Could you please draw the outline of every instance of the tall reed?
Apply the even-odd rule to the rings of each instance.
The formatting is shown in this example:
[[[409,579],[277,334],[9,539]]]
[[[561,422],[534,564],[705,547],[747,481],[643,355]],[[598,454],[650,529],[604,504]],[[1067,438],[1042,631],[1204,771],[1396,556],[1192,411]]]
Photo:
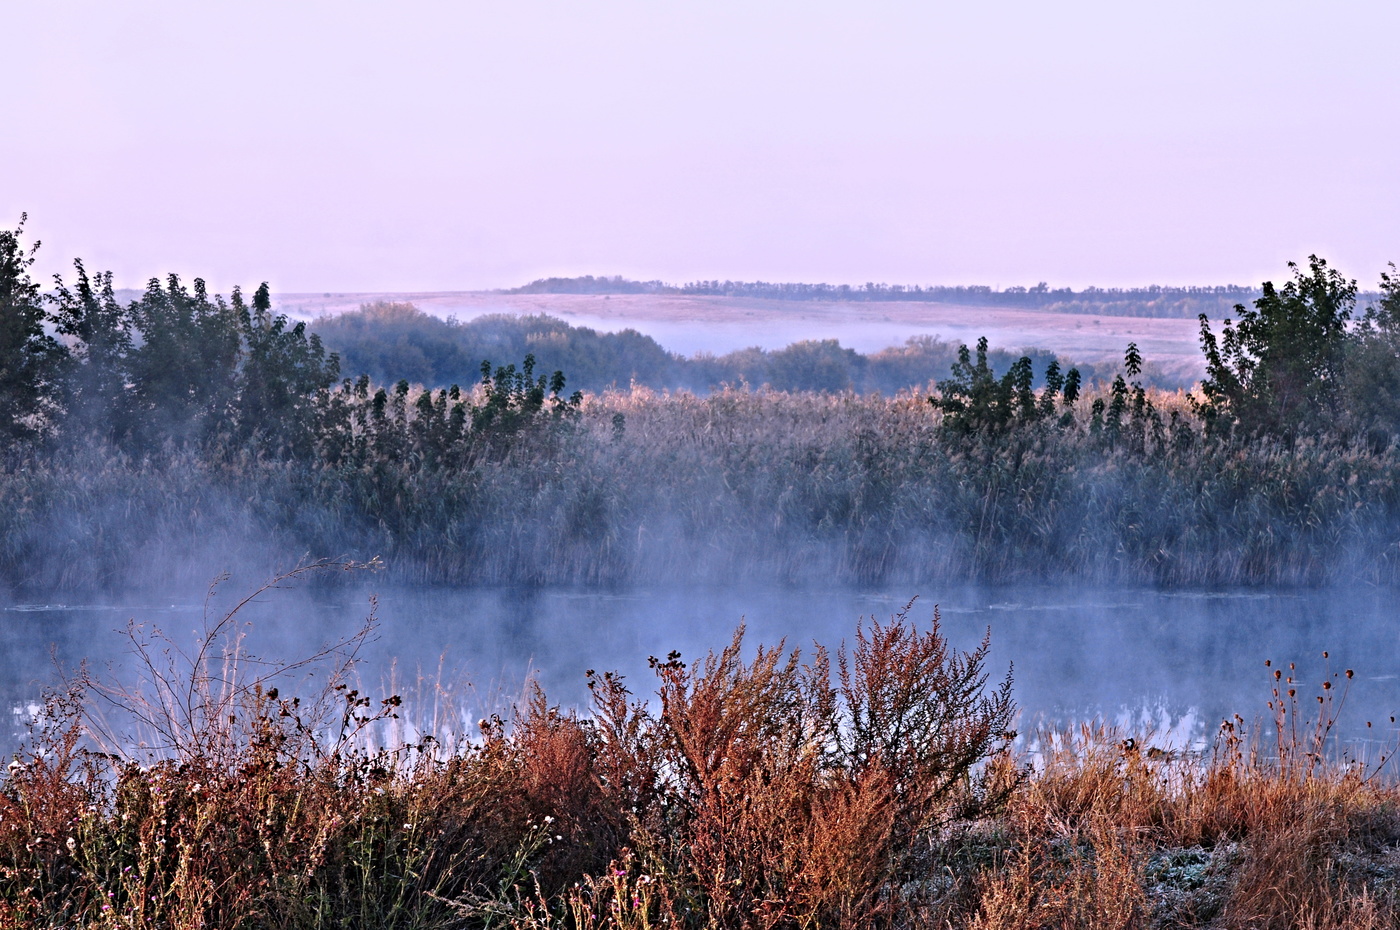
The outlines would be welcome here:
[[[1136,420],[1128,401],[1115,428],[1110,393],[1082,397],[1069,424],[1040,423],[991,440],[949,437],[922,396],[890,398],[729,390],[703,397],[636,390],[588,399],[577,418],[524,427],[487,453],[435,459],[412,450],[413,392],[405,394],[406,446],[320,464],[187,452],[136,462],[99,452],[19,465],[0,472],[0,583],[45,599],[57,591],[139,584],[142,564],[198,581],[212,558],[268,571],[307,551],[383,557],[390,575],[403,582],[453,584],[644,584],[761,581],[923,585],[959,581],[1067,580],[1161,585],[1392,583],[1400,563],[1400,452],[1332,441],[1232,444],[1208,441],[1195,430],[1182,395],[1151,395],[1155,420]]]

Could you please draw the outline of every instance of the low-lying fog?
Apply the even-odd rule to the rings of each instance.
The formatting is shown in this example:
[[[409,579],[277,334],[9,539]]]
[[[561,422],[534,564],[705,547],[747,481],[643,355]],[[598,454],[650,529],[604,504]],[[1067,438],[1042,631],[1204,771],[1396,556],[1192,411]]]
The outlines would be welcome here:
[[[1135,341],[1147,359],[1189,382],[1203,373],[1198,345],[1199,325],[1196,319],[1117,316],[924,302],[837,301],[793,301],[677,295],[504,294],[491,292],[288,294],[279,295],[276,311],[307,320],[354,310],[377,300],[408,301],[425,312],[450,319],[467,320],[487,314],[547,314],[574,324],[612,333],[629,327],[650,336],[670,351],[690,356],[703,351],[718,355],[753,346],[777,350],[804,339],[837,339],[843,346],[867,353],[902,344],[910,336],[928,335],[972,345],[984,335],[995,348],[1041,348],[1081,362],[1117,361],[1128,343]]]
[[[1340,736],[1357,743],[1394,734],[1388,718],[1400,710],[1400,634],[1392,599],[1385,591],[1105,591],[1028,587],[929,590],[823,591],[769,588],[603,592],[592,590],[442,590],[369,585],[351,590],[298,589],[269,592],[242,615],[251,622],[250,650],[269,660],[293,660],[313,652],[320,644],[354,631],[367,614],[370,591],[378,592],[378,639],[364,651],[358,674],[371,691],[390,687],[421,703],[439,679],[459,695],[461,717],[473,720],[520,693],[524,678],[533,672],[553,701],[569,705],[586,701],[585,670],[621,670],[639,696],[652,690],[646,658],[677,649],[689,660],[723,646],[742,617],[748,626],[747,642],[807,647],[815,640],[834,647],[852,636],[861,615],[887,618],[918,594],[910,615],[925,626],[939,604],[945,633],[956,647],[973,648],[990,627],[992,679],[998,679],[1014,661],[1015,696],[1025,711],[1020,728],[1094,718],[1170,726],[1176,743],[1207,740],[1223,717],[1237,712],[1247,719],[1266,713],[1271,683],[1263,661],[1296,662],[1300,697],[1311,711],[1325,674],[1355,669]],[[202,613],[196,598],[175,603],[152,596],[143,602],[79,605],[11,605],[0,612],[0,693],[15,722],[44,686],[83,659],[122,678],[126,643],[117,631],[129,617],[159,628],[187,647]],[[228,589],[215,599],[220,614],[243,592]]]

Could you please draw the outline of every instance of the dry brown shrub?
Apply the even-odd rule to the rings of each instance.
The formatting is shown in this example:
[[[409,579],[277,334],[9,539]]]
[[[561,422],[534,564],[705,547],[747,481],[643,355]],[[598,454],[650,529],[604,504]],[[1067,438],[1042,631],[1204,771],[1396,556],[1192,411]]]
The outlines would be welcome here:
[[[837,730],[841,750],[857,772],[867,765],[882,766],[892,783],[891,790],[896,806],[894,828],[902,841],[940,825],[938,820],[954,810],[963,815],[975,814],[979,806],[995,807],[1002,798],[986,795],[987,783],[974,787],[970,778],[976,766],[1002,749],[1007,743],[1014,712],[1009,674],[997,688],[988,692],[989,675],[984,669],[991,631],[972,652],[959,653],[939,633],[940,618],[936,608],[931,629],[923,634],[908,622],[908,607],[887,624],[875,619],[869,628],[858,625],[854,649],[838,654],[840,696],[849,715],[849,725]]]
[[[852,778],[842,778],[817,798],[805,835],[789,849],[789,858],[797,860],[788,866],[801,877],[797,892],[799,912],[828,918],[830,926],[859,927],[880,909],[876,898],[882,888],[895,814],[891,783],[883,768],[873,767]]]

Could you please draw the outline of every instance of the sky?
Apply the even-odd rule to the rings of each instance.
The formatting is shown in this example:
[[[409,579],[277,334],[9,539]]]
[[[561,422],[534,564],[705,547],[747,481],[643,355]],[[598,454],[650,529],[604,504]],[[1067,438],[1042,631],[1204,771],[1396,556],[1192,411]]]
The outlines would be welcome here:
[[[0,226],[12,228],[27,210],[26,236],[44,240],[37,270],[46,277],[80,259],[131,287],[168,272],[205,277],[216,290],[268,280],[280,292],[454,290],[507,287],[548,275],[605,274],[679,282],[701,279],[1072,286],[1257,283],[1316,252],[1368,288],[1400,253],[1400,3],[1372,2],[936,2],[607,2],[145,2],[0,0],[6,104],[0,122]]]

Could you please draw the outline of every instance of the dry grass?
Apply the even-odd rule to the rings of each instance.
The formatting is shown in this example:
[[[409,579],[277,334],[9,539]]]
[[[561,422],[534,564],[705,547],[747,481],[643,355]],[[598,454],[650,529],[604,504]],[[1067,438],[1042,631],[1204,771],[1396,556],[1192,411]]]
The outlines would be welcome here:
[[[487,718],[469,741],[393,743],[399,700],[371,700],[352,688],[344,649],[316,658],[327,684],[303,700],[290,695],[309,665],[250,666],[240,652],[237,613],[213,618],[187,655],[154,632],[131,631],[144,677],[123,687],[86,681],[52,698],[29,745],[0,782],[0,927],[493,927],[646,928],[650,927],[1325,928],[1394,926],[1400,914],[1400,790],[1377,769],[1342,760],[1328,741],[1345,696],[1346,673],[1331,677],[1314,704],[1281,669],[1268,719],[1246,731],[1241,720],[1228,721],[1211,751],[1198,755],[1157,747],[1152,733],[1129,734],[1097,726],[1035,737],[1021,758],[1011,752],[1009,684],[987,679],[984,648],[963,654],[905,614],[859,627],[850,646],[828,653],[745,646],[741,629],[727,647],[689,664],[676,655],[654,661],[655,696],[639,701],[615,674],[591,675],[592,707],[562,710],[537,689],[505,719]]]

